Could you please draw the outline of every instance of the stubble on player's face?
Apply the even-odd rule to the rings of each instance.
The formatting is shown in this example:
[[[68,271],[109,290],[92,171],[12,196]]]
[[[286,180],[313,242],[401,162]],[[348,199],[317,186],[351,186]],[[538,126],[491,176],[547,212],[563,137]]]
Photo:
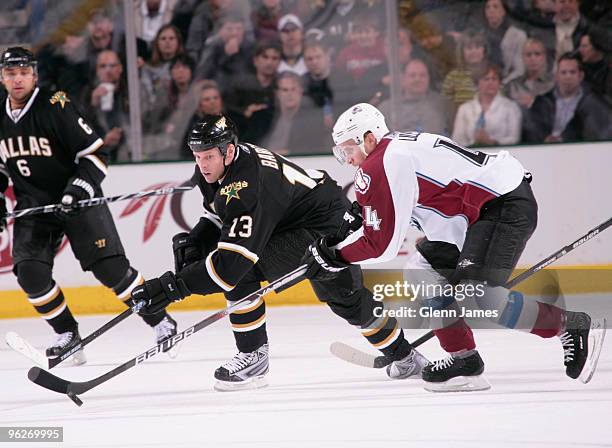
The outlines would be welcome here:
[[[9,67],[2,69],[2,81],[7,91],[12,102],[17,103],[17,105],[25,102],[34,89],[36,85],[37,78],[32,67]]]
[[[222,177],[225,170],[224,162],[224,158],[219,149],[220,148],[213,148],[199,152],[194,152],[194,157],[200,171],[207,183],[213,183],[218,181]]]

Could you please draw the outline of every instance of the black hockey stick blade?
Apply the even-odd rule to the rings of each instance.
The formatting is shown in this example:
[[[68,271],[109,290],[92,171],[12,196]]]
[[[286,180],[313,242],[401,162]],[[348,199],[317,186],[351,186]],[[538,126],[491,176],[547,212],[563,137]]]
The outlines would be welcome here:
[[[279,290],[289,284],[294,284],[298,279],[302,279],[307,265],[303,265],[247,296],[218,311],[192,326],[122,364],[100,376],[91,380],[82,382],[74,382],[68,381],[38,367],[32,367],[28,373],[28,378],[37,385],[52,391],[68,395],[70,399],[80,406],[78,396],[105,382],[127,370],[142,363],[161,352],[165,351],[204,328],[228,315],[236,309],[255,302],[270,292]]]

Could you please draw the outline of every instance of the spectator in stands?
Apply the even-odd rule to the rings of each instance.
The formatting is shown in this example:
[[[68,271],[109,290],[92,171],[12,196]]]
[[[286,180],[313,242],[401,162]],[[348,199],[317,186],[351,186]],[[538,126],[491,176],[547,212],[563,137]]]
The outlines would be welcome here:
[[[171,81],[170,66],[172,60],[185,52],[183,45],[182,38],[178,29],[171,24],[166,24],[159,29],[152,45],[152,55],[150,59],[141,69],[141,93],[144,111],[150,109],[156,101],[156,97],[161,91],[165,91],[167,84]]]
[[[196,8],[190,23],[185,46],[189,55],[195,61],[200,61],[205,47],[208,43],[209,38],[213,37],[219,29],[221,24],[221,18],[228,15],[236,16],[240,17],[244,26],[249,19],[248,14],[244,12],[249,6],[248,2],[240,0],[208,0],[199,4]],[[250,22],[248,27],[250,31]]]
[[[304,94],[312,100],[316,107],[320,108],[323,112],[325,124],[330,130],[334,125],[333,104],[334,96],[330,85],[331,63],[330,51],[327,47],[321,40],[311,39],[306,42],[304,50],[304,59],[308,72],[303,76]]]
[[[579,5],[579,0],[555,0],[555,14],[553,20],[554,24],[554,28],[543,28],[536,33],[544,42],[547,50],[551,52],[552,60],[557,61],[562,54],[576,50],[579,46],[580,38],[587,33],[588,27],[587,20],[580,14]]]
[[[474,99],[461,105],[456,115],[452,137],[457,143],[466,146],[482,145],[486,146],[499,145],[510,145],[518,142],[521,134],[521,111],[517,103],[503,96],[500,91],[501,83],[501,70],[498,66],[488,63],[477,77],[478,83],[478,92]]]
[[[277,72],[291,71],[300,76],[306,73],[307,69],[303,57],[303,25],[300,19],[295,14],[286,14],[279,19],[278,24],[278,29],[282,46],[282,59]]]
[[[456,68],[456,46],[453,38],[444,34],[437,23],[430,17],[422,13],[416,16],[411,22],[410,28],[416,41],[414,56],[424,61],[430,68],[431,84],[433,89],[439,91],[446,76],[452,69]]]
[[[431,90],[429,72],[425,63],[419,59],[412,59],[405,67],[402,78],[402,84],[403,96],[396,114],[397,123],[392,127],[402,129],[446,135],[450,135],[452,131],[452,105],[447,98]],[[379,107],[385,117],[392,117],[392,103],[390,99],[383,102]]]
[[[212,79],[216,81],[224,92],[230,87],[234,77],[252,69],[253,44],[245,39],[245,23],[241,16],[233,13],[229,13],[220,18],[220,28],[218,34],[208,42],[196,69],[195,78],[199,80],[204,79]]]
[[[184,133],[180,148],[181,159],[193,159],[193,154],[187,144],[189,132],[196,123],[200,122],[205,115],[219,115],[226,112],[220,90],[216,82],[207,80],[202,82],[199,86],[200,93],[197,108],[186,127],[187,131]]]
[[[400,27],[398,30],[398,52],[400,69],[403,70],[408,62],[413,58],[413,52],[414,48],[412,43],[410,31],[404,27]],[[390,55],[390,46],[387,33],[385,33],[384,40],[384,50],[386,59],[388,62]],[[382,84],[388,87],[391,83],[391,77],[389,73],[385,73],[382,80]]]
[[[303,93],[302,78],[293,72],[288,71],[280,73],[277,80],[277,90],[276,94],[277,102],[275,113],[271,126],[267,119],[261,120],[261,111],[253,114],[245,140],[260,144],[269,149],[282,154],[308,153],[324,151],[332,142],[327,140],[328,133],[324,129],[322,112],[310,102],[308,97],[304,97]],[[259,143],[254,140],[253,130],[261,136],[262,130],[267,131]]]
[[[353,42],[353,33],[355,22],[361,16],[366,15],[371,17],[375,16],[381,23],[384,19],[385,9],[380,3],[375,1],[345,0],[339,0],[335,1],[327,1],[325,6],[321,12],[309,24],[307,34],[318,39],[322,39],[324,44],[330,49],[332,58],[335,58],[339,50]]]
[[[30,44],[32,38],[28,24],[30,17],[30,6],[28,1],[20,0],[3,0],[0,4],[0,46],[8,46],[20,44]]]
[[[146,42],[150,51],[154,40],[157,36],[159,31],[165,24],[169,24],[172,17],[172,13],[177,0],[138,0],[134,2],[135,12],[135,31],[137,36]]]
[[[281,51],[280,44],[276,41],[263,41],[256,44],[253,64],[255,68],[255,73],[247,72],[236,77],[226,95],[227,108],[236,124],[241,132],[246,131],[247,124],[254,113],[259,112],[260,120],[267,115],[270,122],[274,113],[276,81],[277,70],[281,59]]]
[[[123,66],[117,54],[112,50],[103,50],[98,53],[96,67],[96,77],[94,83],[86,92],[85,96],[88,100],[81,103],[88,105],[88,114],[98,134],[103,136],[104,144],[108,147],[111,160],[129,160],[129,150],[124,144],[128,136],[129,120],[128,94],[123,72]]]
[[[507,85],[505,90],[508,97],[519,103],[524,108],[530,108],[536,96],[546,93],[554,86],[554,79],[552,74],[548,68],[546,50],[542,41],[534,38],[529,38],[525,43],[523,50],[523,57],[526,70],[524,74]]]
[[[458,48],[458,67],[450,71],[443,81],[442,88],[442,94],[451,100],[453,104],[455,113],[461,104],[473,99],[477,91],[475,80],[476,76],[483,68],[487,62],[487,46],[484,34],[474,29],[467,29],[460,36]]]
[[[584,81],[590,88],[594,92],[600,95],[604,95],[606,81],[610,70],[610,58],[605,56],[605,50],[599,46],[598,41],[592,37],[592,33],[582,35],[578,49],[584,72]]]
[[[502,67],[502,85],[524,74],[524,70],[522,51],[527,36],[525,32],[511,24],[506,14],[506,10],[501,0],[486,0],[484,11],[486,19],[484,27],[490,54],[489,59]]]
[[[149,144],[144,148],[145,157],[150,160],[175,160],[181,158],[181,143],[188,126],[189,120],[196,108],[199,99],[196,92],[197,88],[193,83],[194,62],[186,53],[173,58],[170,66],[171,80],[167,86],[167,90],[156,97],[156,102],[150,111],[143,117],[147,132]]]
[[[381,34],[380,21],[376,15],[363,15],[355,19],[352,33],[353,37],[353,42],[341,49],[337,56],[333,70],[334,74],[334,80],[333,87],[337,112],[343,111],[356,102],[372,102],[378,105],[385,87],[381,82],[387,69],[383,42]]]
[[[270,41],[279,39],[278,22],[281,17],[287,13],[287,11],[281,0],[260,0],[260,5],[253,9],[251,16],[251,20],[256,41]]]
[[[612,125],[610,121],[611,109],[599,98],[581,85],[584,75],[579,58],[571,53],[566,53],[559,59],[555,75],[555,87],[544,95],[537,96],[532,106],[523,117],[523,141],[527,143],[550,143],[566,141],[592,141],[612,138]]]

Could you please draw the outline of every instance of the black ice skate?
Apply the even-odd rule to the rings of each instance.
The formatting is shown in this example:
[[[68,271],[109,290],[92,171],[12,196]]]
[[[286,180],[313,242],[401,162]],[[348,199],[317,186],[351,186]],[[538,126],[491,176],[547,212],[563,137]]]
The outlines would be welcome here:
[[[158,323],[154,328],[156,337],[157,344],[161,344],[171,338],[177,334],[177,322],[168,315],[166,315],[163,320]],[[167,353],[169,357],[173,359],[177,356],[178,352],[178,344],[173,345],[165,344],[162,350]]]
[[[424,367],[422,371],[422,376],[425,383],[424,389],[433,392],[451,392],[487,390],[491,387],[487,380],[483,377],[484,367],[484,363],[476,350],[471,353],[467,356],[450,356],[444,359],[435,361],[431,364]]]
[[[240,352],[229,361],[217,369],[214,375],[217,380],[214,389],[220,391],[229,391],[261,388],[267,386],[265,376],[268,372],[269,368],[268,349],[268,344],[264,344],[262,347],[252,352],[246,353]]]
[[[81,341],[77,326],[69,331],[59,334],[57,334],[55,342],[51,346],[46,349],[46,356],[49,358],[54,358],[69,351],[71,347],[77,346]],[[76,366],[87,362],[83,349],[79,349],[72,355],[68,358],[72,364]]]
[[[421,378],[422,369],[430,362],[420,353],[414,349],[407,356],[399,360],[394,361],[389,365],[387,366],[386,371],[388,376],[393,379]]]
[[[574,312],[566,311],[566,331],[559,336],[564,350],[564,364],[566,367],[566,373],[570,378],[578,379],[585,384],[589,382],[595,371],[603,343],[606,331],[605,324],[605,319],[598,319],[592,320],[588,314],[581,312]]]

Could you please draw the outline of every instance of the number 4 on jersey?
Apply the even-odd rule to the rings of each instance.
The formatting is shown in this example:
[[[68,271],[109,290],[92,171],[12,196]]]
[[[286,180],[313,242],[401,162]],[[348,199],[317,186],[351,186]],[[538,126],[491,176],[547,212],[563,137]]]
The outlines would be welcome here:
[[[378,218],[377,211],[370,206],[364,206],[365,216],[365,225],[371,227],[375,231],[380,231],[380,224],[382,220]]]

